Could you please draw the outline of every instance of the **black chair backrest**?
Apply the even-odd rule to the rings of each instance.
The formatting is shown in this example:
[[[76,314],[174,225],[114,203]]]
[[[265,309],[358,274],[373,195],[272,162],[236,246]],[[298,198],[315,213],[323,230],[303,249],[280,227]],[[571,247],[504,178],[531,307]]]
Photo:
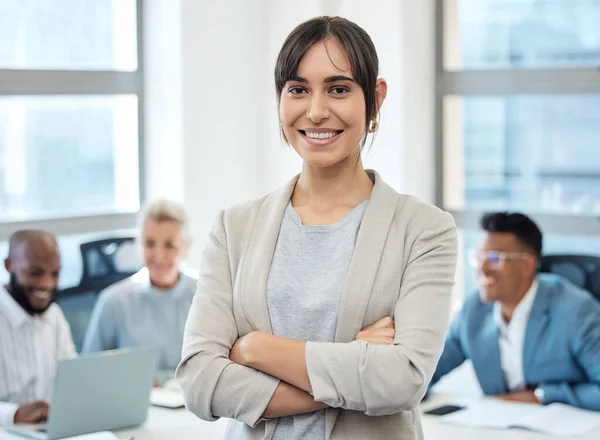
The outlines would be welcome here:
[[[105,287],[132,275],[138,271],[141,267],[140,263],[134,255],[127,262],[126,267],[121,267],[117,259],[120,250],[125,246],[134,246],[134,237],[113,237],[80,244],[80,249],[83,265],[82,275],[79,286],[79,290],[100,290]]]
[[[556,274],[587,290],[600,300],[600,256],[582,255],[547,255],[542,257],[540,267],[540,272]]]
[[[78,351],[81,349],[90,318],[99,292],[111,285],[134,274],[142,267],[135,251],[128,253],[124,246],[135,246],[133,237],[114,237],[81,244],[80,249],[83,266],[82,274],[79,285],[60,290],[57,294],[57,302],[62,309],[66,318],[70,325],[74,342]]]

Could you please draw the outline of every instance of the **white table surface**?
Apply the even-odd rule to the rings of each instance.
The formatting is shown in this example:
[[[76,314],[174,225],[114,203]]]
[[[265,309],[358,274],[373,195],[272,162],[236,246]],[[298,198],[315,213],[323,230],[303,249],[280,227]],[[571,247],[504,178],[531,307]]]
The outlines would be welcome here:
[[[147,422],[142,426],[131,429],[116,431],[115,433],[120,440],[129,440],[133,437],[137,440],[214,440],[223,440],[227,420],[223,419],[210,423],[199,420],[185,409],[173,410],[151,407],[149,413]],[[441,423],[438,416],[423,415],[423,426],[426,440],[556,440],[561,439],[596,440],[600,439],[600,428],[581,437],[563,437],[549,436],[518,429],[501,430],[470,428]],[[421,406],[424,411],[443,404],[452,403],[468,403],[472,398],[461,397],[439,394],[435,394]],[[21,438],[7,433],[0,429],[0,440],[13,440]]]

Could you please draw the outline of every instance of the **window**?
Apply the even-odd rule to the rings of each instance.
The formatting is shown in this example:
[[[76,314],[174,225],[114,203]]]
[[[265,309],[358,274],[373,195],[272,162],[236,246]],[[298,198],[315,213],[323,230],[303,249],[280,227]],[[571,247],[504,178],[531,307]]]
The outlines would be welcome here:
[[[600,215],[600,95],[558,95],[446,96],[443,104],[445,127],[444,157],[452,158],[447,163],[444,206],[452,210],[519,210],[535,214]],[[457,125],[461,128],[452,130]]]
[[[0,29],[0,69],[99,70],[135,71],[137,67],[137,27],[136,0],[0,0],[0,15],[2,22]]]
[[[8,97],[0,100],[0,172],[2,182],[0,189],[0,204],[4,207],[0,214],[0,221],[23,221],[36,218],[54,218],[62,216],[79,216],[119,212],[135,212],[139,206],[137,132],[137,97],[129,95],[116,96],[98,96]]]
[[[600,0],[437,0],[437,83],[436,114],[438,171],[437,202],[453,214],[461,231],[460,238],[459,284],[465,292],[475,289],[475,279],[465,257],[465,251],[479,245],[479,220],[484,211],[519,211],[531,216],[543,230],[545,253],[577,253],[600,254],[600,69]]]
[[[560,68],[590,66],[600,66],[600,9],[598,0],[450,0],[444,2],[444,26],[447,31],[445,35],[444,60],[444,67],[450,71],[489,69],[531,68]]]
[[[41,226],[56,233],[79,234],[133,227],[143,194],[142,173],[143,93],[141,23],[142,1],[131,0],[0,0],[0,239],[6,238],[16,228]]]

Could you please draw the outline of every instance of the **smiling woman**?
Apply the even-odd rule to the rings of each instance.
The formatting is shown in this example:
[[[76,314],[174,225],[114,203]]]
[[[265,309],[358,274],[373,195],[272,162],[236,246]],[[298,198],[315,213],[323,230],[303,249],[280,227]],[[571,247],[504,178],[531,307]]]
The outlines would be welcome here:
[[[279,54],[274,72],[282,135],[303,160],[301,173],[280,189],[260,199],[224,210],[217,218],[204,253],[196,294],[186,325],[182,358],[177,373],[189,409],[204,420],[231,417],[226,439],[324,440],[349,439],[422,439],[418,408],[439,358],[447,329],[457,250],[455,226],[451,216],[408,195],[398,194],[373,170],[364,170],[360,156],[369,136],[378,129],[378,113],[387,93],[387,83],[378,76],[378,56],[370,37],[359,25],[339,17],[319,17],[301,24],[288,36]]]

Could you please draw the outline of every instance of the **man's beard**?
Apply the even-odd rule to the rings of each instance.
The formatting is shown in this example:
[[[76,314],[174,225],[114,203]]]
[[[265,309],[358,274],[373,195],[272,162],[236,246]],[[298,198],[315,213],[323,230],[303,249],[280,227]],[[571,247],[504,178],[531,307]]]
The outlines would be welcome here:
[[[52,299],[45,308],[41,309],[32,307],[28,298],[27,292],[33,290],[37,290],[32,286],[26,286],[19,284],[14,273],[11,273],[10,277],[9,286],[9,292],[15,301],[30,315],[39,315],[45,312],[50,306],[54,301],[56,297],[57,289],[52,290]]]

